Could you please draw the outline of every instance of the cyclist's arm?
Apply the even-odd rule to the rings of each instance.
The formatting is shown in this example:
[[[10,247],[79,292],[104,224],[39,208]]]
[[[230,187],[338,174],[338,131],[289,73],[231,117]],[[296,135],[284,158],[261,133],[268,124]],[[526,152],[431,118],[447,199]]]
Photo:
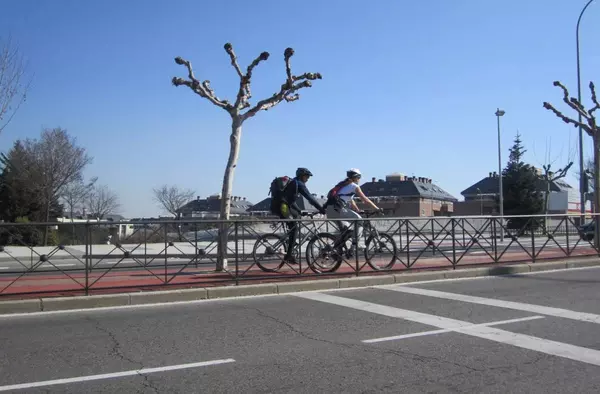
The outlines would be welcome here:
[[[305,185],[299,183],[298,185],[298,189],[299,193],[307,199],[311,205],[312,205],[320,211],[324,210],[322,206],[321,205],[308,190]]]
[[[375,210],[379,210],[379,207],[372,202],[362,191],[360,187],[357,187],[355,190],[356,195],[366,204],[373,208]]]
[[[350,205],[351,209],[355,211],[356,212],[360,212],[360,210],[357,205],[355,201],[353,200],[355,199],[351,199],[350,201]]]

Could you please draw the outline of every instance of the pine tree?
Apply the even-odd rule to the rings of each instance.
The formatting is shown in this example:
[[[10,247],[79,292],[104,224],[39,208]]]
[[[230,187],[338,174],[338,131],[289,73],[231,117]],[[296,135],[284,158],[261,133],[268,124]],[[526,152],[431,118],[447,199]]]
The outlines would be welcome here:
[[[524,162],[523,158],[526,151],[523,146],[518,132],[510,152],[508,163],[506,167],[503,171],[503,180],[504,212],[506,216],[515,215],[534,215],[543,213],[544,204],[543,200],[543,196],[539,189],[540,179],[532,166]],[[509,229],[523,230],[532,226],[536,227],[539,225],[538,220],[529,222],[529,218],[511,218],[507,223]]]

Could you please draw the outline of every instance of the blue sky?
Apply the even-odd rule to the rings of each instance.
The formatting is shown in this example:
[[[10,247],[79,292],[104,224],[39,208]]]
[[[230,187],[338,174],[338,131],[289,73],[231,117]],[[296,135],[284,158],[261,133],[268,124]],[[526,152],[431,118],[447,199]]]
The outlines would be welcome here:
[[[222,44],[232,42],[243,68],[265,49],[272,57],[254,71],[253,98],[261,98],[275,93],[284,80],[283,50],[290,45],[296,52],[292,62],[294,73],[321,72],[324,78],[301,92],[301,99],[261,113],[244,124],[239,165],[235,176],[234,193],[256,202],[265,197],[272,177],[294,173],[297,166],[308,166],[316,176],[309,182],[310,191],[323,194],[343,177],[347,167],[360,167],[366,180],[394,172],[427,177],[460,199],[460,192],[497,167],[496,107],[507,111],[501,122],[503,166],[517,129],[521,133],[530,163],[542,166],[548,141],[559,166],[570,158],[577,162],[577,129],[566,125],[541,106],[547,100],[561,108],[561,93],[551,82],[558,78],[576,95],[575,24],[585,0],[507,0],[500,2],[474,0],[392,1],[201,1],[149,1],[3,0],[0,18],[0,35],[12,34],[28,60],[33,79],[27,102],[0,136],[0,150],[7,150],[16,138],[37,137],[43,127],[65,127],[94,158],[85,175],[97,176],[119,194],[123,214],[129,217],[158,215],[159,209],[152,200],[151,188],[167,183],[194,189],[200,197],[219,192],[228,152],[229,115],[185,88],[171,86],[172,76],[185,76],[185,70],[172,60],[179,55],[193,62],[197,77],[208,79],[219,96],[234,99],[238,82]],[[587,9],[580,29],[583,99],[589,105],[589,80],[600,82],[600,54],[596,37],[600,37],[600,0]],[[590,153],[590,139],[585,137],[585,152]]]

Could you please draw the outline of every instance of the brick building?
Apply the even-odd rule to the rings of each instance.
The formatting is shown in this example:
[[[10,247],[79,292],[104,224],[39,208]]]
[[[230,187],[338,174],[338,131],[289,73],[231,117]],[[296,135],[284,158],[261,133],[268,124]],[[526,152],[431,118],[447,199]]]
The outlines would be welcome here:
[[[385,210],[386,215],[391,216],[447,216],[452,214],[454,210],[454,204],[457,199],[433,183],[431,179],[423,177],[408,177],[402,174],[396,173],[395,174],[387,175],[385,180],[381,179],[372,178],[371,182],[367,182],[361,185],[363,192],[379,206]],[[357,201],[360,208],[364,208],[362,202]]]

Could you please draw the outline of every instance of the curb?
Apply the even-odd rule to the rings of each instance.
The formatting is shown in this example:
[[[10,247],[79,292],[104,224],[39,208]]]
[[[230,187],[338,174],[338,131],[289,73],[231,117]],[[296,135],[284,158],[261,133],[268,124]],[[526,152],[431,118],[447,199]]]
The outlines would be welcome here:
[[[592,259],[575,259],[553,262],[546,262],[508,265],[422,272],[332,279],[257,284],[176,290],[139,292],[102,295],[63,297],[55,297],[35,299],[0,301],[0,315],[52,311],[60,311],[122,306],[189,301],[263,295],[282,294],[305,291],[316,291],[365,287],[384,285],[421,282],[435,280],[511,275],[532,272],[538,272],[567,269],[600,266],[600,258]]]

